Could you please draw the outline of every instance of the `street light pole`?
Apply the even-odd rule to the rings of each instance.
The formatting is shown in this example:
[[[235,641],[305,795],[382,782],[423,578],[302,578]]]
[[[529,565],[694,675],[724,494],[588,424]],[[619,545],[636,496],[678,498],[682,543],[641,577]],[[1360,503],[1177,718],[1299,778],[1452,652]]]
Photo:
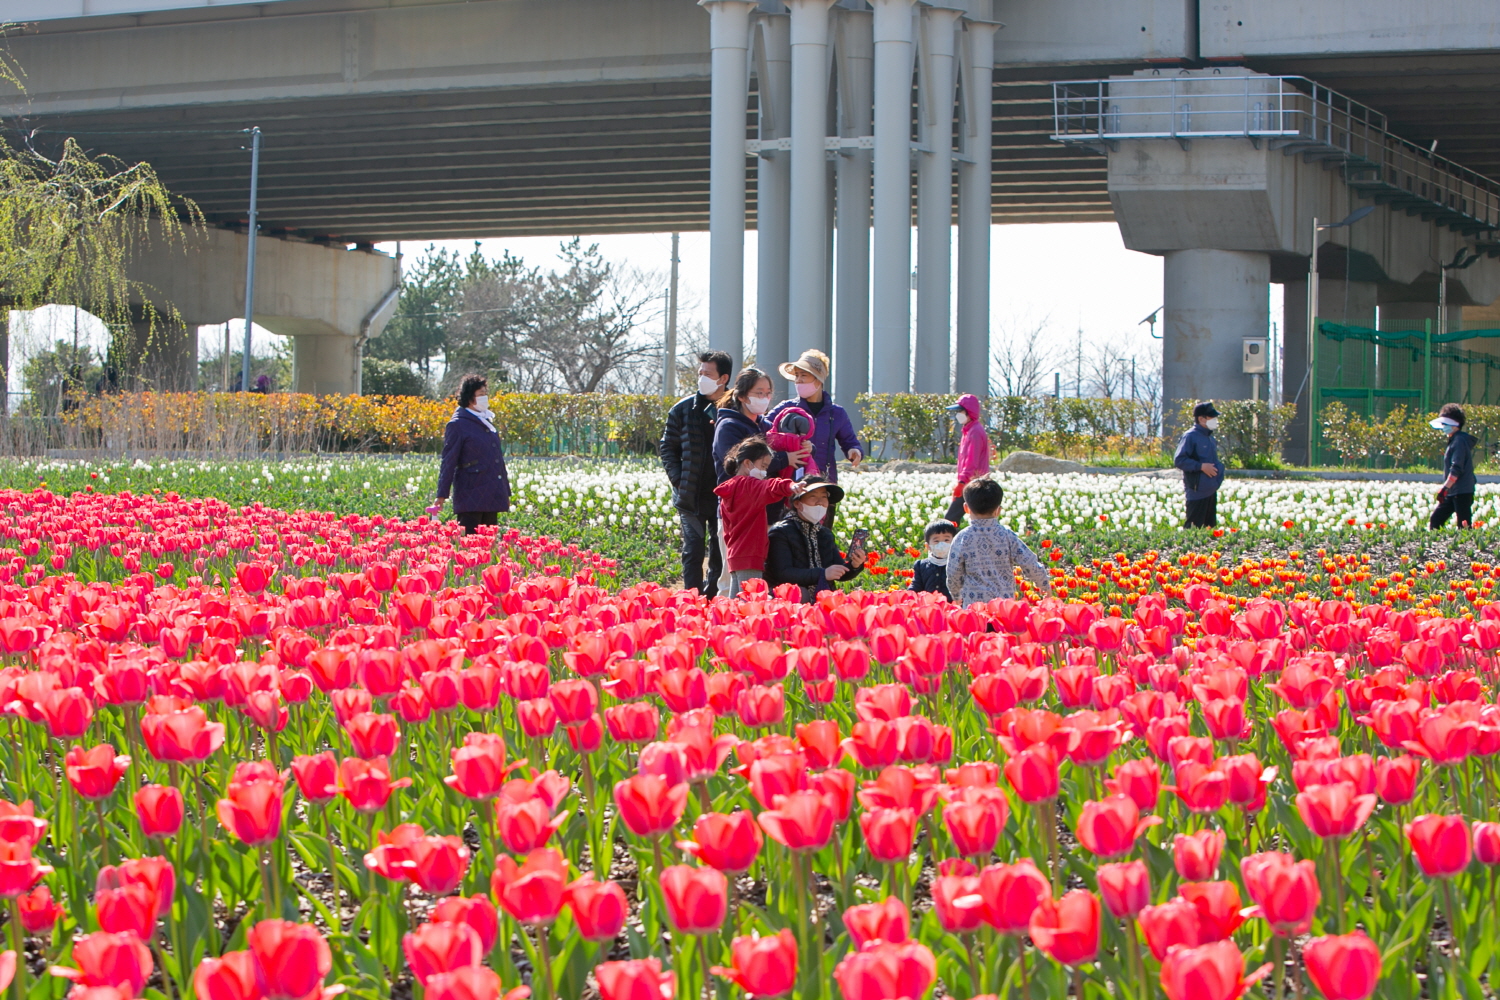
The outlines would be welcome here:
[[[1319,232],[1326,230],[1348,227],[1373,212],[1376,206],[1369,205],[1355,210],[1339,222],[1328,224],[1321,224],[1315,215],[1312,220],[1307,303],[1307,374],[1305,380],[1309,392],[1308,409],[1308,445],[1307,452],[1309,465],[1313,465],[1315,459],[1317,394],[1316,371],[1316,327],[1319,303],[1319,277],[1317,263]]]
[[[257,126],[249,130],[252,140],[250,194],[247,236],[248,240],[245,303],[245,319],[243,345],[241,391],[249,391],[250,386],[253,309],[255,285],[256,243],[258,228],[258,177],[262,130]]]

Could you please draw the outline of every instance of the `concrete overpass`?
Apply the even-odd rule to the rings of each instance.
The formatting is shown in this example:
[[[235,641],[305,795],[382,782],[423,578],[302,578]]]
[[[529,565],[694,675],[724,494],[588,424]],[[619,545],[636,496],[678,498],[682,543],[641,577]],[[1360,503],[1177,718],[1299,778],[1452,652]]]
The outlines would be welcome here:
[[[72,133],[94,148],[152,162],[171,186],[199,201],[216,227],[243,229],[249,168],[240,130],[258,124],[266,133],[261,195],[262,231],[292,243],[365,246],[381,240],[707,228],[709,222],[713,60],[709,15],[690,0],[267,0],[0,0],[0,19],[25,23],[10,49],[27,71],[27,93],[13,107],[41,147]],[[926,45],[934,19],[956,21],[962,31],[994,19],[990,100],[988,217],[996,222],[1101,221],[1118,217],[1124,174],[1109,154],[1054,141],[1053,82],[1214,66],[1310,78],[1384,114],[1389,131],[1481,173],[1500,174],[1500,76],[1494,70],[1500,35],[1493,5],[1477,0],[1438,0],[1422,5],[1291,0],[1057,0],[953,0],[919,7],[914,45]],[[763,361],[819,341],[832,347],[844,395],[868,385],[859,344],[869,351],[870,283],[859,295],[858,266],[824,257],[828,273],[820,288],[788,260],[762,260],[760,335]],[[957,338],[945,286],[918,295],[918,388],[973,380],[987,357],[988,288],[975,289],[960,294]],[[760,142],[743,176],[752,186],[789,145],[788,124],[757,118],[780,65],[749,45],[744,139]],[[818,138],[841,138],[833,157],[858,161],[868,132],[834,113]],[[719,285],[712,335],[734,347],[741,308]],[[837,0],[829,31],[863,16],[859,0]],[[1289,279],[1306,248],[1288,244],[1271,279]],[[791,344],[791,297],[815,330]],[[932,246],[941,208],[929,210],[928,275],[941,271]],[[852,43],[829,34],[823,56],[837,65]],[[742,225],[764,228],[755,196],[741,210]],[[915,124],[921,82],[909,89],[907,128]],[[956,175],[976,151],[952,142]],[[891,352],[882,364],[877,344],[876,371],[906,370]],[[754,15],[755,23],[777,24],[774,0]],[[959,281],[986,243],[958,257]],[[874,324],[901,319],[875,301]],[[928,206],[941,202],[940,182],[928,181]],[[838,229],[845,246],[855,246],[852,225]],[[979,114],[977,101],[956,115],[965,122]],[[828,93],[837,96],[851,82],[835,79]],[[876,275],[874,295],[892,285]]]

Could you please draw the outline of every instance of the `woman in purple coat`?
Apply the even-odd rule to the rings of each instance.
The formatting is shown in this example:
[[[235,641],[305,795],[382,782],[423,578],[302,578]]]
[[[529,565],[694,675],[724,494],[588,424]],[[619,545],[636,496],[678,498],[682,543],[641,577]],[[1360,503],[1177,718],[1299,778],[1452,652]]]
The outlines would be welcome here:
[[[452,493],[454,517],[471,535],[479,525],[498,525],[498,513],[509,511],[510,489],[503,451],[488,403],[487,380],[478,374],[465,375],[460,385],[457,407],[445,430],[436,504],[427,509],[436,514]]]
[[[856,469],[862,460],[863,453],[848,414],[824,389],[829,376],[829,360],[826,354],[816,349],[804,351],[797,361],[783,364],[778,369],[782,377],[795,382],[797,397],[780,403],[767,414],[767,422],[773,422],[780,410],[798,406],[813,416],[812,457],[821,476],[831,483],[837,481],[836,445]],[[838,505],[831,502],[824,524],[831,525]]]

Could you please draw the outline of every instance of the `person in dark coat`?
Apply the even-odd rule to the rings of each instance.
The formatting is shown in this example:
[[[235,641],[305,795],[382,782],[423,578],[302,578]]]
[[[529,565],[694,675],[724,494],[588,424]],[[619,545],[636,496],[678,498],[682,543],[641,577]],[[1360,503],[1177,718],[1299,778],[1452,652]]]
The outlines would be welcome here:
[[[1193,411],[1194,426],[1182,435],[1174,457],[1174,466],[1183,471],[1186,506],[1184,527],[1216,527],[1217,492],[1224,478],[1224,467],[1217,454],[1217,445],[1213,435],[1218,426],[1218,412],[1210,401],[1197,403]]]
[[[908,589],[914,592],[936,592],[952,600],[947,584],[947,568],[948,558],[957,529],[956,525],[948,520],[938,520],[928,524],[924,531],[924,542],[928,550],[928,557],[914,562],[912,581]]]
[[[727,352],[713,351],[699,354],[698,391],[678,401],[670,411],[657,449],[673,491],[673,503],[680,521],[683,588],[697,590],[712,599],[717,593],[717,580],[723,570],[722,554],[718,542],[717,500],[713,491],[719,480],[712,461],[716,404],[726,395],[733,362]],[[704,556],[708,558],[707,579],[704,574]]]
[[[840,553],[832,532],[825,524],[828,508],[843,499],[843,489],[819,477],[806,477],[801,482],[806,491],[791,501],[789,513],[769,529],[768,550],[764,578],[770,589],[789,582],[800,587],[802,603],[814,602],[817,592],[833,589],[834,582],[851,579],[863,569],[866,559],[864,552],[856,552],[849,558]]]
[[[849,416],[843,407],[834,402],[825,389],[829,374],[829,360],[822,351],[808,349],[796,361],[782,364],[778,370],[783,377],[795,383],[797,396],[776,405],[766,417],[773,422],[779,411],[798,406],[812,415],[814,422],[812,445],[812,458],[816,463],[818,473],[830,482],[837,482],[836,445],[856,469],[862,460],[863,452]]]
[[[454,517],[471,535],[479,525],[498,525],[498,514],[510,510],[510,487],[502,447],[488,403],[487,381],[482,375],[465,375],[460,385],[455,413],[446,426],[435,504],[427,510],[437,514],[452,493]]]
[[[1449,436],[1443,462],[1445,480],[1436,497],[1438,504],[1430,518],[1429,526],[1433,531],[1442,528],[1451,517],[1456,517],[1457,526],[1462,529],[1472,527],[1472,505],[1477,483],[1474,467],[1474,452],[1478,440],[1463,430],[1465,415],[1461,407],[1453,403],[1443,405],[1438,417],[1430,425]]]

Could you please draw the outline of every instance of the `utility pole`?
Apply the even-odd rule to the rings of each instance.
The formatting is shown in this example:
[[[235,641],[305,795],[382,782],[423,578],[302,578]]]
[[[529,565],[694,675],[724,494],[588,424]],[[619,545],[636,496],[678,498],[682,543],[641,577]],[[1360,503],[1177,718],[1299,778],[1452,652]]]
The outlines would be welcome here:
[[[679,233],[673,231],[671,238],[670,280],[667,296],[664,353],[664,365],[662,395],[667,396],[675,395],[675,367],[677,351],[677,321],[678,299],[679,257]]]
[[[254,303],[258,202],[258,178],[262,131],[258,126],[250,129],[252,144],[249,214],[247,236],[248,240],[242,368],[241,391],[249,391],[250,387],[253,311]]]
[[[230,383],[230,358],[231,336],[231,322],[225,321],[223,329],[222,371],[221,392],[228,392]]]
[[[1083,333],[1080,325],[1077,329],[1077,341],[1075,361],[1075,398],[1081,398],[1082,368],[1082,345]]]

